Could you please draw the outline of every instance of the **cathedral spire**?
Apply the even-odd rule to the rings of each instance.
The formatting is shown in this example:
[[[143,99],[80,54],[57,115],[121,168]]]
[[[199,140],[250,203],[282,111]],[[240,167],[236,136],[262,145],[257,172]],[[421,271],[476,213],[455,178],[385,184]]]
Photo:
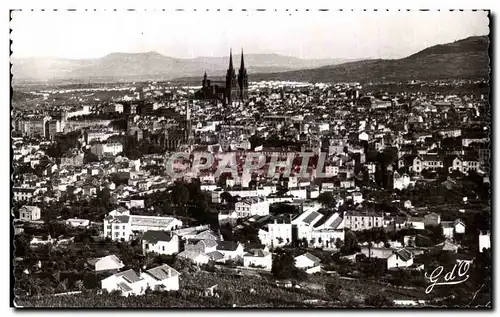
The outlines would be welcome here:
[[[229,65],[229,69],[233,69],[233,65],[232,54],[232,48],[230,48],[230,56]]]
[[[241,56],[241,62],[240,69],[245,69],[244,60],[243,48],[242,47]]]

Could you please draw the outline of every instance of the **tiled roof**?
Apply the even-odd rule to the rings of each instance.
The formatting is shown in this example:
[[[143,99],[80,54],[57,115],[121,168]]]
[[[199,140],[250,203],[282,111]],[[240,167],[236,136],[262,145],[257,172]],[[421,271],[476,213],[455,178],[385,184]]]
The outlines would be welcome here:
[[[206,254],[208,256],[212,259],[210,260],[217,261],[224,258],[224,255],[218,251],[212,251],[214,252],[210,252]]]
[[[234,251],[238,248],[239,244],[239,243],[232,241],[220,241],[217,246],[217,250],[228,251]]]
[[[315,256],[311,254],[308,252],[300,256],[303,256],[312,261],[315,263],[317,263],[321,262],[321,260]]]
[[[137,274],[134,270],[130,269],[129,270],[115,274],[116,277],[123,277],[126,281],[130,283],[134,283],[142,280],[143,279],[139,276]]]
[[[155,243],[159,241],[164,241],[169,242],[172,238],[172,237],[170,233],[165,231],[156,231],[150,230],[146,232],[143,235],[142,239],[149,242],[154,244]]]
[[[254,257],[265,257],[269,255],[270,253],[270,252],[260,249],[253,249],[255,250],[250,250],[252,251],[247,253],[243,256]]]
[[[412,253],[406,249],[403,248],[396,251],[395,252],[403,261],[407,261],[411,259],[412,257]]]
[[[146,273],[150,275],[156,279],[156,280],[160,280],[160,281],[168,278],[171,277],[179,275],[179,272],[172,268],[166,264],[147,270]]]
[[[127,292],[131,291],[132,290],[129,286],[124,283],[118,283],[117,285],[119,286],[122,291]]]

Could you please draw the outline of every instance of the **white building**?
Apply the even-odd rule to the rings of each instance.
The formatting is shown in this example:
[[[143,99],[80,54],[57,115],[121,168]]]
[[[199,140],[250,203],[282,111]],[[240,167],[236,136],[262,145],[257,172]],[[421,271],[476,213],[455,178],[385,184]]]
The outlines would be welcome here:
[[[256,250],[250,250],[252,251],[245,254],[244,254],[243,258],[243,262],[245,267],[261,267],[267,270],[271,270],[272,266],[272,255],[269,251],[258,249],[254,249]]]
[[[409,175],[405,173],[404,172],[401,176],[396,170],[393,175],[393,188],[396,189],[402,190],[408,188],[409,185],[411,184]]]
[[[323,216],[322,214],[318,212],[313,209],[310,209],[305,211],[296,218],[292,220],[292,224],[297,227],[297,239],[301,239],[305,238],[307,239],[314,226]]]
[[[244,249],[243,245],[238,242],[232,241],[216,241],[217,245],[215,250],[220,253],[224,256],[224,259],[229,260],[240,259],[243,257],[244,253]]]
[[[189,260],[198,265],[205,264],[206,264],[210,261],[210,257],[207,255],[198,251],[188,250],[184,250],[186,251],[183,251],[177,255],[180,258],[184,258]]]
[[[41,210],[39,207],[35,206],[31,206],[25,205],[20,208],[19,213],[19,219],[24,221],[39,220],[41,217]]]
[[[135,215],[130,215],[130,211],[123,211],[124,207],[120,211],[116,210],[110,212],[104,220],[104,236],[116,241],[130,241],[134,235],[134,231],[145,232],[150,230],[169,231],[183,227],[182,226],[182,222],[176,218],[170,217],[143,216]]]
[[[96,258],[87,260],[87,263],[96,271],[94,272],[114,271],[118,271],[124,267],[124,265],[122,261],[115,255],[110,255],[100,258]]]
[[[117,273],[102,280],[101,283],[101,288],[110,292],[116,291],[120,291],[122,296],[137,295],[143,295],[148,287],[147,280],[139,276],[135,271],[131,270],[126,271]]]
[[[413,253],[408,250],[403,248],[393,252],[387,259],[387,269],[406,267],[413,265]]]
[[[265,197],[245,197],[240,201],[235,204],[235,210],[237,213],[239,218],[249,217],[257,215],[264,216],[269,214],[269,203]]]
[[[443,236],[450,239],[453,239],[455,233],[459,234],[463,234],[465,231],[465,224],[459,219],[454,220],[456,221],[441,221],[441,223],[443,231]]]
[[[479,235],[479,252],[483,252],[483,249],[490,249],[491,247],[490,231],[481,231]]]
[[[90,224],[90,220],[86,219],[82,219],[72,218],[66,220],[66,225],[73,227],[83,227],[85,228],[89,226]]]
[[[316,273],[321,271],[321,268],[320,263],[321,263],[320,259],[313,255],[309,253],[305,253],[305,254],[295,257],[295,265],[297,268],[305,270],[308,274]]]
[[[168,291],[179,290],[179,272],[164,263],[163,265],[153,268],[141,273],[140,277],[144,279],[147,283],[147,287],[152,290],[159,291]]]
[[[179,252],[179,239],[177,235],[164,231],[155,231],[151,230],[144,233],[142,239],[142,248],[144,254],[152,252],[159,254],[171,255]]]
[[[270,247],[274,247],[283,246],[292,242],[292,225],[288,218],[287,220],[283,219],[279,222],[275,218],[275,222],[267,225],[267,231],[261,229],[258,233],[259,238],[262,244]]]
[[[123,145],[119,142],[109,142],[105,144],[103,144],[103,153],[107,153],[112,155],[115,156],[118,154],[123,152]]]

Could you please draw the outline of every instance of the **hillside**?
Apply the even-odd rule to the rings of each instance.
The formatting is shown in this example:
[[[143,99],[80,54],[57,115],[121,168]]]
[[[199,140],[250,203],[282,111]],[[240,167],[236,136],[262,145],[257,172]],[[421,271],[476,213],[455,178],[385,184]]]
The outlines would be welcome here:
[[[403,81],[415,79],[424,80],[431,80],[451,78],[480,78],[489,76],[489,56],[488,52],[489,40],[487,36],[469,37],[469,38],[446,44],[433,46],[405,58],[392,60],[369,60],[326,66],[314,69],[300,70],[280,73],[258,74],[252,75],[250,80],[254,81],[263,80],[293,80],[321,82],[357,81],[362,82],[393,81]]]
[[[433,46],[402,59],[385,60],[381,59],[356,61],[344,59],[303,59],[275,54],[245,54],[245,61],[250,81],[271,80],[287,80],[317,82],[330,82],[349,81],[366,82],[420,80],[430,80],[452,78],[480,78],[489,76],[489,56],[488,52],[489,40],[487,36],[476,36],[446,44]],[[14,83],[20,83],[24,81],[107,82],[119,81],[178,80],[198,83],[206,70],[211,79],[222,79],[225,74],[229,59],[228,57],[200,57],[189,59],[182,59],[165,56],[155,52],[146,53],[113,53],[98,59],[78,60],[46,58],[12,59]],[[233,55],[234,68],[239,68],[240,55]]]
[[[182,59],[165,56],[156,52],[148,52],[146,53],[112,53],[98,59],[79,60],[47,58],[12,59],[12,71],[15,82],[30,81],[66,81],[70,80],[77,81],[85,80],[92,81],[167,80],[179,77],[190,76],[200,79],[205,71],[211,76],[221,76],[225,74],[229,61],[229,57],[200,57],[189,59]],[[309,60],[275,54],[245,54],[245,64],[249,73],[258,73],[281,72],[318,67],[346,62],[346,59],[313,59]],[[234,67],[239,68],[240,55],[233,55]]]

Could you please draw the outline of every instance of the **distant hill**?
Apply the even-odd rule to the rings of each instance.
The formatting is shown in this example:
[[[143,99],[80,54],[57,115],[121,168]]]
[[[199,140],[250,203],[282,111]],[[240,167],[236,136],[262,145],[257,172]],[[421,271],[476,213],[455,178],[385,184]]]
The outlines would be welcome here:
[[[112,53],[98,59],[79,60],[48,58],[12,59],[12,72],[14,76],[14,82],[31,81],[93,81],[168,80],[180,77],[193,76],[200,79],[205,71],[211,76],[221,76],[225,74],[229,63],[229,57],[199,57],[191,59],[182,59],[165,56],[155,52],[146,53]],[[249,73],[257,73],[280,72],[318,67],[346,62],[348,59],[303,59],[275,54],[245,54],[245,65]],[[240,55],[233,55],[234,68],[239,69]]]
[[[262,80],[289,80],[319,82],[334,82],[349,81],[366,82],[389,81],[402,81],[415,79],[424,80],[431,80],[451,78],[474,78],[489,77],[489,56],[488,52],[489,40],[488,36],[476,36],[446,44],[433,46],[405,58],[390,60],[377,59],[352,62],[335,65],[330,65],[317,68],[277,73],[253,74],[249,80],[255,81]]]
[[[245,65],[248,71],[250,81],[269,80],[287,80],[317,82],[355,81],[364,83],[381,81],[430,80],[450,78],[471,78],[489,77],[489,56],[488,52],[489,40],[487,36],[475,36],[447,44],[432,46],[405,58],[386,60],[382,59],[364,60],[332,59],[303,59],[275,54],[245,54]],[[97,82],[128,81],[159,80],[176,80],[199,83],[205,70],[211,79],[222,79],[227,69],[229,57],[200,57],[189,59],[182,59],[165,56],[155,52],[146,53],[113,53],[98,59],[79,60],[46,58],[12,59],[14,82],[34,81]],[[239,69],[240,55],[233,55],[234,68]]]

